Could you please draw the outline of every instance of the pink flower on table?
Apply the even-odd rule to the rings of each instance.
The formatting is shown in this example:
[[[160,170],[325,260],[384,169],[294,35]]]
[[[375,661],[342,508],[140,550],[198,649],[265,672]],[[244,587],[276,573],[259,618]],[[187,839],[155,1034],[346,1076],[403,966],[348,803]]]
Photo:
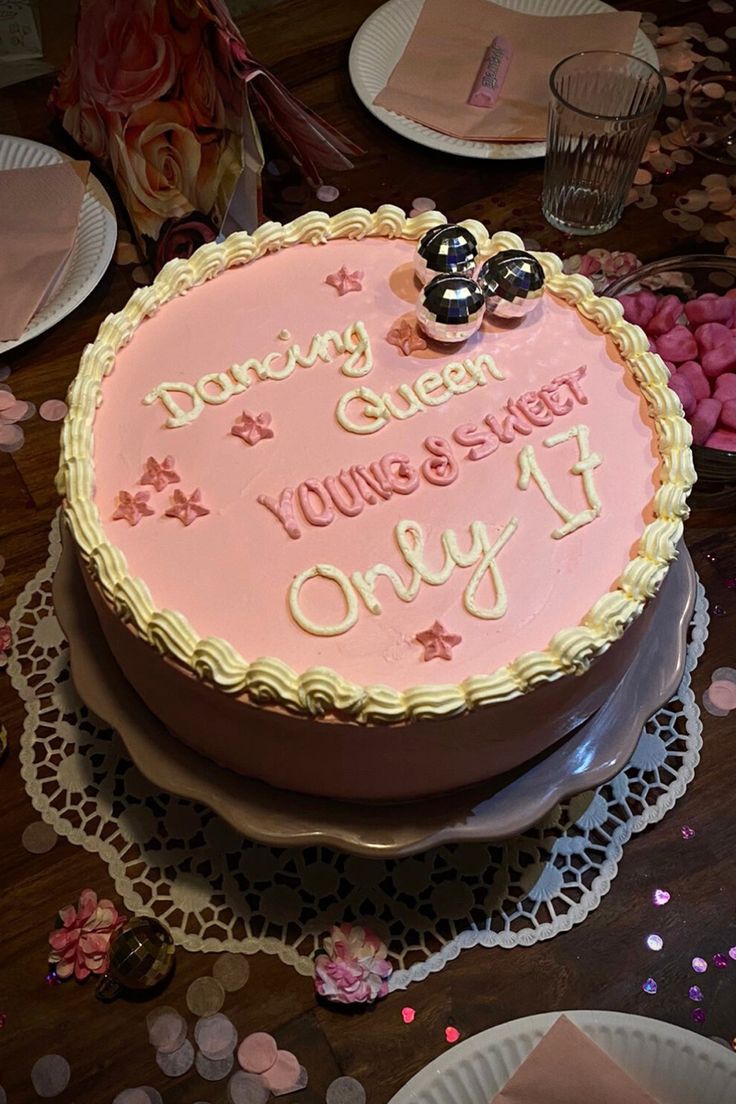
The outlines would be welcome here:
[[[84,101],[98,106],[106,111],[127,114],[164,96],[174,84],[178,62],[166,4],[155,0],[92,0],[83,6],[80,16],[78,35],[78,56],[80,96]]]
[[[185,103],[177,101],[161,101],[138,109],[125,121],[122,131],[111,136],[110,155],[115,176],[127,207],[141,232],[156,240],[165,221],[187,215],[194,210],[208,211],[213,207],[222,168],[218,143],[201,144],[194,131],[191,112]]]
[[[51,931],[48,938],[52,951],[48,961],[56,964],[56,974],[63,979],[73,975],[79,980],[83,980],[90,974],[104,974],[108,964],[110,939],[125,922],[125,918],[108,899],[98,900],[96,893],[90,889],[83,889],[77,907],[69,905],[59,911],[62,927]]]
[[[132,526],[136,526],[143,516],[152,516],[154,511],[148,504],[150,496],[149,492],[140,491],[133,494],[122,489],[118,494],[118,502],[111,520],[126,520]]]
[[[9,658],[8,653],[12,645],[12,632],[5,619],[0,618],[0,669],[6,666]]]
[[[600,259],[592,254],[588,253],[581,256],[578,270],[580,274],[588,277],[600,272],[602,267]]]
[[[346,924],[334,926],[323,944],[323,952],[315,958],[315,988],[319,995],[337,1003],[369,1003],[387,995],[389,978],[393,968],[387,957],[387,947],[376,935],[360,925]]]

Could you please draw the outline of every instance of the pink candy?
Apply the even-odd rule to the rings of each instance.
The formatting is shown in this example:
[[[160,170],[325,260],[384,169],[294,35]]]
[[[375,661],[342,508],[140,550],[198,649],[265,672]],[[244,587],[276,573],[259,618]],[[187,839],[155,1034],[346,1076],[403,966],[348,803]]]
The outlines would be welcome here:
[[[708,447],[727,451],[736,452],[736,433],[725,430],[717,430],[707,439],[706,444]]]
[[[728,297],[720,297],[716,295],[706,294],[690,301],[684,305],[684,310],[688,320],[693,326],[699,326],[705,323],[712,322],[730,323],[733,316],[734,306]]]
[[[703,370],[706,376],[713,379],[725,372],[734,370],[736,366],[736,335],[732,334],[728,343],[724,343],[704,354],[701,361]]]
[[[620,296],[619,300],[623,307],[625,320],[646,329],[657,308],[659,297],[651,290],[645,289],[635,294]]]
[[[678,366],[677,371],[678,375],[686,380],[690,387],[696,401],[710,397],[711,391],[709,382],[704,373],[700,365],[697,361],[687,361]]]
[[[658,337],[656,341],[656,350],[663,359],[669,360],[676,364],[691,360],[698,356],[698,347],[694,335],[685,326],[675,326],[667,332]]]
[[[732,330],[728,327],[719,322],[709,322],[697,327],[694,332],[694,335],[701,355],[731,341],[733,334]]]
[[[728,430],[736,431],[736,398],[730,398],[723,403],[720,419],[721,425]]]
[[[659,298],[657,309],[646,327],[647,336],[659,337],[671,330],[677,323],[683,312],[683,305],[680,299],[674,295],[667,295]]]
[[[688,381],[679,374],[674,374],[669,381],[670,388],[679,396],[685,414],[688,418],[693,414],[697,406],[697,402],[692,389]]]
[[[690,419],[692,430],[693,443],[703,445],[714,431],[718,422],[722,407],[721,401],[712,398],[707,398],[699,402],[693,415]]]
[[[718,399],[725,404],[727,400],[736,398],[736,375],[730,373],[726,373],[718,377],[715,382],[715,386],[713,392],[713,397]],[[682,375],[682,368],[680,372]]]

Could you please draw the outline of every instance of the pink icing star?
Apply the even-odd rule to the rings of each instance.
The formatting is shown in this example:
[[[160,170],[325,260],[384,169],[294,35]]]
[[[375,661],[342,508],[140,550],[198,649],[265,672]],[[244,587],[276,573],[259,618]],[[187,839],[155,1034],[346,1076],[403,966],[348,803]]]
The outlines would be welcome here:
[[[161,463],[151,456],[145,462],[143,474],[138,482],[145,485],[152,485],[157,492],[162,491],[168,484],[180,482],[180,477],[174,468],[174,458],[168,454]]]
[[[408,319],[403,319],[390,329],[387,335],[387,341],[398,348],[403,356],[409,356],[413,351],[427,349],[426,341]]]
[[[361,291],[364,272],[359,270],[350,272],[344,264],[337,272],[327,275],[324,282],[335,287],[341,297],[350,291]]]
[[[112,516],[112,520],[127,520],[131,526],[136,526],[142,517],[153,515],[154,511],[148,506],[149,492],[140,491],[133,494],[122,489],[118,494],[118,504]]]
[[[201,504],[201,491],[197,487],[189,497],[178,489],[174,490],[172,497],[172,506],[165,512],[165,516],[178,518],[185,526],[189,526],[196,518],[209,514],[210,510]]]
[[[271,413],[263,412],[255,416],[246,411],[231,426],[231,434],[240,438],[250,445],[254,445],[262,440],[274,437],[274,431],[271,427]]]
[[[429,629],[416,634],[415,640],[424,647],[424,662],[438,657],[449,661],[452,657],[452,649],[461,643],[462,637],[458,634],[452,633],[445,629],[439,621],[435,621]]]

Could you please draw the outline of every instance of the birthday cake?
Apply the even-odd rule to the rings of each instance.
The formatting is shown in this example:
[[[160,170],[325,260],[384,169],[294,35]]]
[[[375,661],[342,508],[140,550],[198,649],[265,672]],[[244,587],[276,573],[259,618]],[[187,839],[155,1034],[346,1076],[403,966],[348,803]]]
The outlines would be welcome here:
[[[663,365],[640,329],[623,321],[619,303],[595,296],[586,277],[562,274],[559,257],[537,253],[546,283],[535,310],[511,322],[489,311],[461,343],[446,344],[417,322],[416,242],[446,220],[435,211],[410,219],[394,206],[308,215],[286,225],[270,223],[168,263],[151,286],[137,290],[123,310],[104,321],[71,386],[59,477],[65,515],[106,639],[132,687],[180,740],[228,768],[284,788],[351,799],[394,800],[449,790],[507,771],[554,744],[601,706],[643,646],[647,612],[677,550],[693,478],[688,427]],[[463,222],[478,246],[477,262],[523,247],[520,238]]]

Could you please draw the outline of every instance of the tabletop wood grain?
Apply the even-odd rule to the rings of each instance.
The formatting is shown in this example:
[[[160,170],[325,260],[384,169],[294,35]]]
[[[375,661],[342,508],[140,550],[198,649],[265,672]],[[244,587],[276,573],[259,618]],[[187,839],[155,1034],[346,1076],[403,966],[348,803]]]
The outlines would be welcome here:
[[[464,1037],[510,1019],[552,1009],[601,1008],[648,1015],[691,1028],[692,955],[710,956],[736,945],[736,719],[705,716],[703,756],[694,781],[673,812],[627,844],[618,875],[598,910],[576,929],[529,948],[466,951],[440,973],[362,1014],[343,1014],[316,1005],[310,981],[266,954],[255,956],[247,988],[228,997],[224,1008],[242,1034],[257,1029],[272,1031],[281,1046],[294,1050],[310,1072],[310,1085],[297,1099],[303,1104],[321,1103],[329,1081],[342,1072],[363,1080],[370,1104],[385,1104],[410,1076],[445,1049],[444,1028],[452,1022]],[[0,766],[0,1079],[11,1104],[36,1100],[29,1078],[32,1062],[47,1051],[63,1054],[72,1066],[72,1079],[59,1104],[109,1104],[118,1090],[137,1083],[157,1086],[167,1104],[224,1103],[226,1082],[206,1084],[193,1073],[171,1082],[158,1069],[145,1035],[146,1003],[124,1000],[101,1007],[89,985],[46,986],[46,942],[56,911],[88,885],[116,900],[115,888],[103,860],[62,839],[48,855],[31,856],[21,846],[21,833],[37,816],[22,785],[18,755],[24,708],[6,678],[0,676],[0,716],[9,733],[10,751]],[[645,260],[703,248],[652,211],[628,208],[619,226],[597,239],[570,242],[544,223],[539,212],[541,162],[479,162],[451,158],[407,142],[378,123],[361,105],[348,82],[347,61],[351,37],[378,0],[285,0],[271,10],[240,20],[250,47],[294,92],[365,149],[352,171],[334,176],[342,194],[330,210],[392,202],[407,209],[416,195],[430,195],[450,217],[479,217],[495,229],[516,229],[564,255],[594,246],[633,250]],[[6,561],[0,595],[0,615],[6,617],[17,595],[46,559],[48,527],[58,502],[53,483],[58,457],[59,426],[36,418],[25,425],[27,444],[12,456],[0,453],[0,553]],[[15,395],[34,402],[63,397],[85,346],[106,314],[121,307],[134,288],[130,269],[112,265],[96,290],[67,320],[6,357]],[[685,537],[711,602],[723,611],[711,621],[709,642],[693,681],[699,700],[715,668],[736,660],[736,590],[727,585],[736,574],[734,498],[698,494]],[[47,77],[0,91],[0,131],[71,148],[46,114]],[[736,968],[709,972],[705,1034],[731,1039],[736,1033]],[[210,973],[211,958],[178,949],[176,974],[160,1002],[185,1010],[184,992],[192,979]],[[648,0],[662,23],[698,20],[718,33],[726,24],[706,4]],[[267,180],[267,214],[288,219],[315,205],[311,191],[297,187],[285,197]],[[651,929],[663,934],[665,946],[656,958],[657,996],[643,994],[640,983],[656,968],[643,940]],[[698,184],[708,168],[697,161],[678,174],[677,192]],[[668,907],[655,912],[648,899],[657,884],[672,894]],[[660,206],[671,206],[670,181],[658,184]],[[417,1010],[413,1025],[404,1026],[400,1009],[409,1003]],[[679,828],[687,822],[697,830],[693,840],[683,841]]]

